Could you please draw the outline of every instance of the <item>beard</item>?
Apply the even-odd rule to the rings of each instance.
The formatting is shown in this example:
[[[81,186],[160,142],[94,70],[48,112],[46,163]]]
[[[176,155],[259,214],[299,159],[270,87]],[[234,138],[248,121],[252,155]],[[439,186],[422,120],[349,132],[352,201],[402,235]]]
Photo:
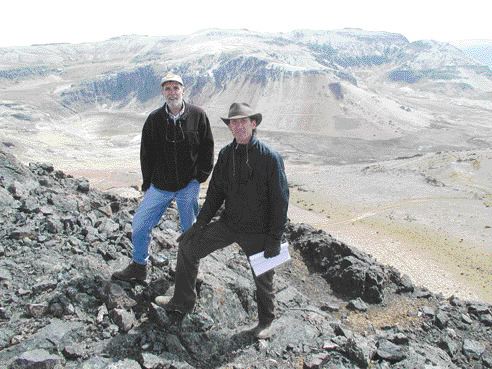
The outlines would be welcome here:
[[[179,98],[177,99],[166,99],[166,102],[169,107],[174,110],[177,109],[181,109],[183,102],[183,98]]]

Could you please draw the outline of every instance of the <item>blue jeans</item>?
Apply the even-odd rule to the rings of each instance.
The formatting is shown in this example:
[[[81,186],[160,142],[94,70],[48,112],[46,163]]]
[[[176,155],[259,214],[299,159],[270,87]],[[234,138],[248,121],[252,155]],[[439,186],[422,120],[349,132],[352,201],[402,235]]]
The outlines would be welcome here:
[[[149,247],[151,231],[158,223],[172,200],[175,199],[177,204],[179,214],[181,229],[183,232],[190,228],[196,220],[198,212],[198,200],[200,185],[198,181],[194,179],[187,184],[187,186],[180,190],[175,192],[171,192],[159,189],[151,185],[145,193],[144,197],[133,218],[132,227],[133,257],[133,261],[139,264],[146,264],[149,256]]]

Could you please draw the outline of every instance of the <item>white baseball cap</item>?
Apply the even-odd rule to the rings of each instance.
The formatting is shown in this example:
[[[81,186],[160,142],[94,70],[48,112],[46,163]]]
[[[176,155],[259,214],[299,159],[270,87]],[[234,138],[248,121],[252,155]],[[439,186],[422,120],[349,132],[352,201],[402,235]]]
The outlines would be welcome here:
[[[171,72],[168,72],[161,80],[161,86],[167,82],[169,82],[173,81],[179,83],[184,86],[182,79],[180,76],[175,74]]]

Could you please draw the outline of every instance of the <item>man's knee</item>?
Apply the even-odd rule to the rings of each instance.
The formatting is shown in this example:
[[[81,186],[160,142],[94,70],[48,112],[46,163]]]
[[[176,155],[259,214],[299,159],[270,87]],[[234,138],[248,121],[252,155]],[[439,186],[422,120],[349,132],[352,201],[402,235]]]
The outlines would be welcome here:
[[[179,243],[179,247],[178,252],[180,253],[188,259],[194,259],[196,260],[201,259],[196,251],[197,249],[196,244],[197,243],[192,240],[190,241],[183,241]]]

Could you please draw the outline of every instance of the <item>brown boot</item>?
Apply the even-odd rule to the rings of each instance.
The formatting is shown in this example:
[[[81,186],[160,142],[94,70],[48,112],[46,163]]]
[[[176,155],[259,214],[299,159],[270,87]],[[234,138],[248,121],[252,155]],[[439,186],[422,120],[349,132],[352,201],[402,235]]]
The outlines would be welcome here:
[[[116,272],[112,274],[112,279],[115,279],[125,281],[132,281],[145,282],[147,275],[147,269],[146,265],[139,264],[134,262],[130,263],[125,269]]]

